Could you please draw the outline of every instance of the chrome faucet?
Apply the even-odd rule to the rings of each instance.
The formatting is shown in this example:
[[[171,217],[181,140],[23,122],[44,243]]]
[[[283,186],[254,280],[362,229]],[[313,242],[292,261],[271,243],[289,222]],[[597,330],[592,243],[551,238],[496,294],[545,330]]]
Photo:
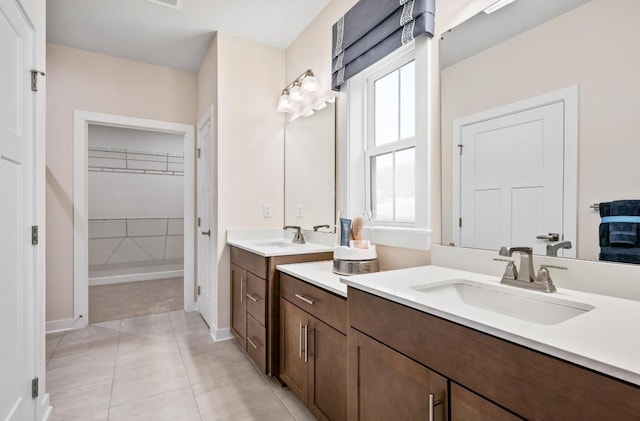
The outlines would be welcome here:
[[[553,244],[548,244],[546,247],[546,254],[547,256],[556,257],[558,256],[558,250],[561,249],[571,249],[573,244],[569,241],[562,241],[564,242],[560,242]]]
[[[317,225],[313,226],[313,231],[317,231],[322,228],[330,229],[331,228],[330,225],[326,224],[322,224],[324,225]]]
[[[303,235],[301,231],[301,227],[299,226],[284,226],[283,228],[284,230],[289,229],[295,229],[296,231],[292,239],[292,243],[299,244],[305,244],[305,240]]]
[[[513,260],[499,259],[493,259],[495,260],[508,262],[507,267],[500,283],[513,286],[551,293],[556,292],[556,288],[552,280],[548,268],[563,269],[567,267],[548,265],[541,265],[537,274],[534,278],[533,259],[533,251],[531,247],[502,247],[499,252],[500,255],[510,257],[516,252],[521,254],[520,270],[517,269]]]

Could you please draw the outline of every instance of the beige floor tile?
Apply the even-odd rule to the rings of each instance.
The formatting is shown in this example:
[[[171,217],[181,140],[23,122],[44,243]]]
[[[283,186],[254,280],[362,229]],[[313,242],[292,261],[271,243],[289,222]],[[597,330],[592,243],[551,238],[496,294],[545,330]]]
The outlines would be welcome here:
[[[200,420],[200,415],[191,389],[189,386],[167,392],[118,406],[111,406],[109,414],[109,421],[174,421],[178,420],[183,421],[196,421]]]
[[[211,352],[221,349],[238,349],[232,340],[219,342],[214,342],[211,336],[207,332],[206,334],[202,334],[182,336],[177,336],[177,342],[185,358],[191,358],[199,354]]]
[[[249,391],[236,395],[230,392],[226,392],[222,389],[217,389],[206,391],[206,386],[202,385],[194,385],[194,392],[203,420],[219,420],[231,417],[244,417],[267,413],[276,410],[285,408],[283,404],[268,387],[261,389]]]
[[[289,411],[292,414],[296,421],[315,421],[316,419],[314,415],[309,411],[296,396],[291,393],[291,396],[285,397],[282,401]]]
[[[293,417],[283,405],[271,405],[267,407],[257,408],[240,415],[234,415],[223,419],[220,421],[296,421]]]
[[[58,411],[65,413],[72,413],[84,409],[88,411],[93,411],[100,412],[99,410],[109,408],[112,385],[112,378],[107,378],[101,380],[89,379],[83,384],[77,384],[71,387],[64,386],[62,387],[53,387],[49,389],[51,405]]]
[[[65,333],[66,332],[56,332],[54,333],[50,333],[46,335],[46,349],[47,353],[52,352],[53,352]]]
[[[108,408],[102,408],[80,407],[65,409],[54,406],[52,411],[47,421],[107,421],[108,417]]]
[[[132,333],[147,336],[160,336],[173,337],[173,329],[167,313],[162,313],[156,314],[125,319],[122,322],[121,329],[121,333]]]
[[[175,360],[167,359],[150,359],[148,363],[135,368],[121,369],[118,362],[116,367],[112,393],[111,406],[119,405],[165,392],[189,385],[189,381],[182,361],[177,356]]]
[[[137,352],[150,349],[166,347],[170,346],[177,347],[176,341],[174,335],[147,335],[135,333],[121,332],[118,342],[117,355],[120,357],[133,352]]]
[[[251,369],[253,366],[245,355],[235,346],[225,346],[214,349],[210,352],[205,352],[192,355],[183,353],[182,355],[191,383],[199,383],[205,380],[234,375]]]
[[[116,352],[119,333],[120,321],[90,325],[85,328],[66,332],[59,342],[51,358],[62,357],[68,357],[86,355],[96,353],[108,354]]]
[[[207,335],[211,332],[209,328],[198,312],[190,312],[179,311],[168,313],[173,329],[175,336],[196,335],[204,334]]]
[[[174,340],[173,342],[162,342],[140,347],[130,352],[123,355],[118,355],[117,360],[117,371],[122,372],[136,368],[149,367],[161,367],[169,365],[178,365],[183,367],[182,358],[177,344]]]
[[[63,392],[84,387],[88,384],[100,382],[107,380],[110,382],[113,377],[115,365],[115,355],[96,353],[92,354],[66,357],[59,357],[56,353],[47,366],[47,375],[46,379],[48,391],[57,392]]]

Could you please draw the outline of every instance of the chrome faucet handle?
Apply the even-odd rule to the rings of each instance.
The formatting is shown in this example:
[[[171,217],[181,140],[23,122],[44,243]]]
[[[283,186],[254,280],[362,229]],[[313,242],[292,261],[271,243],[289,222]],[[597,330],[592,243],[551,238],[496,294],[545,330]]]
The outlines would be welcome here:
[[[515,261],[511,259],[495,258],[493,258],[493,261],[505,262],[510,263],[514,263]]]
[[[550,265],[546,265],[544,264],[540,266],[537,274],[535,282],[538,284],[542,285],[543,291],[551,293],[556,292],[556,288],[552,280],[550,273],[548,269],[550,268],[563,270],[567,270],[567,268],[562,266]]]
[[[329,226],[331,225],[325,224],[321,225],[317,225],[313,226],[313,231],[317,231],[322,228],[326,228],[328,229],[332,228]]]
[[[507,262],[507,267],[506,265],[505,271],[502,278],[503,280],[506,279],[514,281],[518,278],[518,271],[515,264],[514,260],[509,259],[495,258],[494,257],[493,261]]]

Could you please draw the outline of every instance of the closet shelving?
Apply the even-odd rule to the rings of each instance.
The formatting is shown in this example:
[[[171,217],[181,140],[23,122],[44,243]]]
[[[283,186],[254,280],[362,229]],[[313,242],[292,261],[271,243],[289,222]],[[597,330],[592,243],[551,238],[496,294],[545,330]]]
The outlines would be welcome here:
[[[88,147],[88,170],[92,172],[104,172],[123,173],[146,174],[180,176],[184,176],[184,155],[177,153],[157,152],[123,149],[92,147]]]

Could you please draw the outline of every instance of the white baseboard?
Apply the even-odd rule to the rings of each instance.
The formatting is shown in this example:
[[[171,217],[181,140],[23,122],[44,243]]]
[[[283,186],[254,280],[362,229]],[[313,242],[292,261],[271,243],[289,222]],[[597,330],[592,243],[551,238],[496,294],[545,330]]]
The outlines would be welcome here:
[[[72,330],[74,329],[75,319],[71,318],[69,319],[65,319],[50,321],[46,321],[46,333],[52,333]]]
[[[219,342],[226,341],[232,339],[233,339],[233,337],[230,331],[230,328],[226,328],[222,329],[213,328],[212,330],[211,328],[211,337],[213,338],[214,342]]]
[[[177,270],[175,271],[169,271],[122,275],[93,278],[89,279],[89,286],[113,284],[142,281],[164,279],[182,277],[184,276],[184,270]]]

